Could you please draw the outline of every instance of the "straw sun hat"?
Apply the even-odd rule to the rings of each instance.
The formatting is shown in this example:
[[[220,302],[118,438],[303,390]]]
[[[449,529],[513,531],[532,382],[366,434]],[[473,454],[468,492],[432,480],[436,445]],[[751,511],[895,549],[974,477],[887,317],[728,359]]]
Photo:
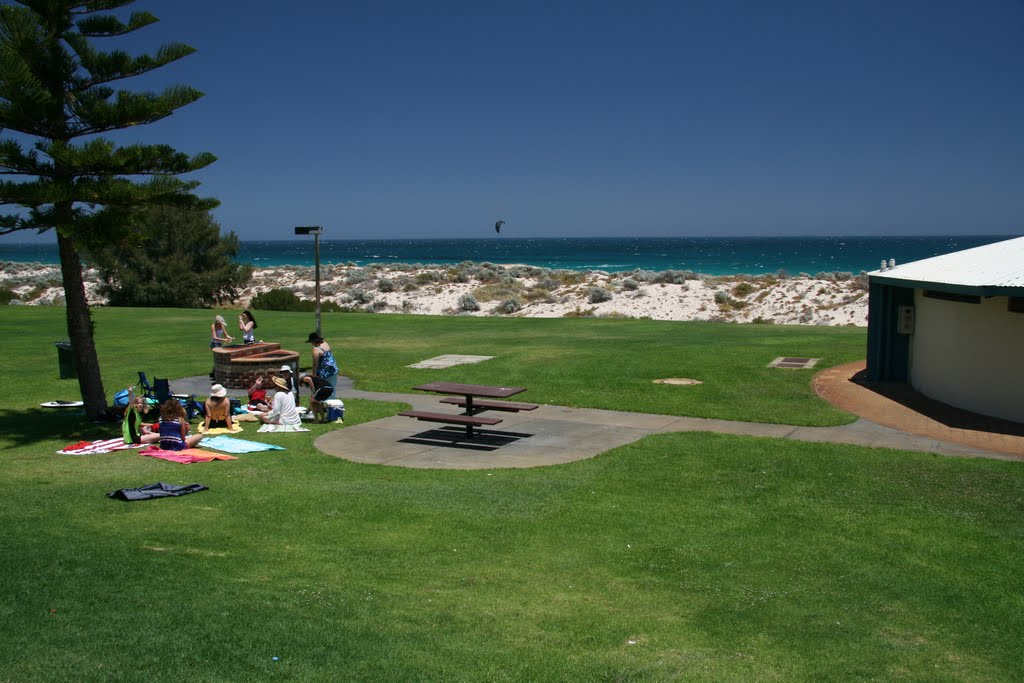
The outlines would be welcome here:
[[[219,384],[214,384],[211,388],[210,397],[222,397],[226,396],[226,388]]]
[[[289,387],[286,381],[281,377],[275,376],[273,379],[275,385],[283,390],[289,390]]]

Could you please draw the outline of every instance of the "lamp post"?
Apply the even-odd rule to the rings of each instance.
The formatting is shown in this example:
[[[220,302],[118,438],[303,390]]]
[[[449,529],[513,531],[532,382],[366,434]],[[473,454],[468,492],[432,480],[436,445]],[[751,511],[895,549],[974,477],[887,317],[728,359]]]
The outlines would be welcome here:
[[[315,287],[316,309],[316,333],[321,336],[321,312],[320,289],[320,270],[319,239],[324,230],[319,226],[304,226],[294,228],[296,235],[314,235],[315,241]]]

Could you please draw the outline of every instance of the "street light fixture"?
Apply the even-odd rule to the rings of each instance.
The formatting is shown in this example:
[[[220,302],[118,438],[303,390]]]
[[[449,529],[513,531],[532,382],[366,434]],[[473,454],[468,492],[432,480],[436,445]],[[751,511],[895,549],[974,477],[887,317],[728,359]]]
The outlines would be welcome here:
[[[302,226],[293,228],[296,235],[314,235],[315,241],[315,286],[316,308],[316,333],[321,336],[321,311],[320,288],[320,268],[319,239],[324,230],[319,226]]]

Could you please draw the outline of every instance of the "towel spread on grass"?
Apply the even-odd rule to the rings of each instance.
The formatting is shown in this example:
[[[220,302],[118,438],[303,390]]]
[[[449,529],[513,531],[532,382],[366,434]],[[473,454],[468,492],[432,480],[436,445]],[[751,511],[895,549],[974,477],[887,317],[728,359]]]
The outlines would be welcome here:
[[[234,424],[232,429],[221,427],[204,430],[202,426],[199,427],[198,431],[205,434],[217,435],[238,433],[244,431],[240,425]]]
[[[309,429],[296,425],[263,424],[257,431],[263,433],[270,432],[309,432]]]
[[[122,435],[115,438],[92,441],[82,441],[68,445],[56,452],[62,454],[85,455],[110,453],[114,451],[140,448],[142,444],[125,444]]]
[[[236,454],[256,452],[270,450],[285,450],[282,446],[275,445],[245,440],[227,436],[214,436],[216,437],[207,438],[202,441],[203,448],[213,448],[218,450]]]
[[[183,464],[188,464],[198,462],[208,462],[212,460],[233,460],[238,458],[234,456],[211,452],[196,448],[185,449],[178,451],[170,451],[161,449],[155,446],[150,446],[138,452],[141,455],[153,457]]]
[[[175,497],[209,489],[207,487],[197,483],[181,486],[175,486],[162,482],[135,488],[127,488],[108,493],[107,497],[128,501],[143,500],[166,497]]]

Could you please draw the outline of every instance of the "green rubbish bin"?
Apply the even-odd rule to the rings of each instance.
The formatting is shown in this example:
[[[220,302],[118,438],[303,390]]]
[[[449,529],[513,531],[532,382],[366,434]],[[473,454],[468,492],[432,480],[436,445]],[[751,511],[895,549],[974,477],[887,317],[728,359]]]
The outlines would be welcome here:
[[[61,379],[77,378],[76,366],[72,349],[72,345],[70,341],[56,341],[55,345],[57,349],[59,369],[59,375]]]

